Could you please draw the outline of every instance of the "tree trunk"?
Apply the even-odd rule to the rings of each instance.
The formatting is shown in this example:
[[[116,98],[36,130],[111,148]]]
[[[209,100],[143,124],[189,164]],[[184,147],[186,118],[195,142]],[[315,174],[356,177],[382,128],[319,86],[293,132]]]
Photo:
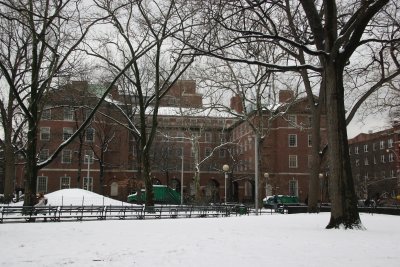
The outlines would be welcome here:
[[[38,171],[36,157],[37,135],[36,119],[29,121],[28,141],[27,148],[27,157],[25,177],[25,187],[24,206],[33,206],[36,201],[36,197],[37,175]],[[31,114],[37,114],[36,112]]]
[[[150,207],[154,206],[154,197],[153,186],[151,176],[151,172],[150,163],[149,159],[148,152],[144,152],[142,160],[143,160],[143,171],[144,179],[146,190],[146,200],[145,205]]]
[[[6,134],[5,133],[4,144],[4,155],[5,159],[4,174],[4,192],[5,202],[8,203],[12,200],[13,196],[15,179],[16,179],[15,174],[15,155],[11,139],[11,128],[5,130]]]
[[[330,188],[331,204],[331,216],[330,221],[326,228],[336,228],[343,227],[347,229],[363,229],[357,208],[357,201],[353,183],[347,139],[347,135],[345,115],[343,79],[342,74],[344,69],[331,62],[325,68],[326,72],[327,114],[329,153]]]

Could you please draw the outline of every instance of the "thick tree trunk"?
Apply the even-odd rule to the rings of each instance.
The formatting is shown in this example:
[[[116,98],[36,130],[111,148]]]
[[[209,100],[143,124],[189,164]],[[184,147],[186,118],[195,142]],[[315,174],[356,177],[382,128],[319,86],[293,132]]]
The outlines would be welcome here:
[[[37,140],[37,130],[36,123],[30,121],[29,124],[28,138],[27,153],[27,160],[25,170],[26,170],[25,175],[25,187],[24,206],[31,206],[35,204],[36,200],[37,173],[38,173],[36,154]]]
[[[5,202],[8,203],[12,200],[13,196],[15,179],[16,179],[15,174],[15,156],[13,147],[11,143],[11,139],[9,139],[6,135],[5,138],[5,145],[4,154],[5,158],[4,175],[4,192]]]
[[[149,158],[146,151],[143,155],[143,172],[146,190],[146,206],[150,207],[154,206],[154,196],[152,180],[151,175],[151,171]]]
[[[330,182],[331,210],[331,217],[327,228],[337,228],[341,227],[353,229],[354,228],[358,229],[363,228],[357,209],[357,201],[352,177],[350,161],[348,150],[346,123],[345,117],[344,96],[342,73],[342,69],[332,62],[326,68],[327,111],[328,134],[329,152],[328,150],[329,160]]]

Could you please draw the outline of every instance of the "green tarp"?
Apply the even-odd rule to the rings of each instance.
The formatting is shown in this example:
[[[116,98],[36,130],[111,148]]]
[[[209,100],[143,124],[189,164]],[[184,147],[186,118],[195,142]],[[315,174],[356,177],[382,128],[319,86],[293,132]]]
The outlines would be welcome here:
[[[164,185],[153,185],[154,198],[154,202],[157,204],[168,204],[179,205],[181,202],[181,198],[180,194],[173,189]],[[128,202],[140,203],[144,203],[146,199],[146,193],[144,189],[142,189],[140,195],[137,194],[139,193],[132,194],[128,196]]]
[[[272,205],[275,203],[274,199],[278,200],[277,201],[277,204],[298,204],[299,202],[299,200],[297,196],[279,195],[275,195],[277,196],[270,196],[265,199],[264,200],[264,204],[271,205]]]

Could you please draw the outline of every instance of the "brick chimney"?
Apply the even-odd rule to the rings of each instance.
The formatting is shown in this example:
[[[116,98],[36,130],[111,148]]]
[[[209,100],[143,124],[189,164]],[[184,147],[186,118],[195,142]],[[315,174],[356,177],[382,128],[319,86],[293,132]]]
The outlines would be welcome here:
[[[230,108],[234,110],[238,113],[243,113],[243,107],[242,100],[240,96],[236,94],[235,96],[231,97],[230,102]]]
[[[291,90],[280,90],[279,93],[279,103],[286,103],[291,101],[292,99],[293,101],[294,96],[294,92]]]

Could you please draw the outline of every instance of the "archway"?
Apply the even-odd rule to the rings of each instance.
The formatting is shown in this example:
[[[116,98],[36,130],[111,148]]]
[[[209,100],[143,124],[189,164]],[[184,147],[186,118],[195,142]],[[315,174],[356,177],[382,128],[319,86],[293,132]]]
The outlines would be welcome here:
[[[116,182],[112,182],[110,186],[110,195],[111,197],[115,197],[118,196],[118,183]]]

